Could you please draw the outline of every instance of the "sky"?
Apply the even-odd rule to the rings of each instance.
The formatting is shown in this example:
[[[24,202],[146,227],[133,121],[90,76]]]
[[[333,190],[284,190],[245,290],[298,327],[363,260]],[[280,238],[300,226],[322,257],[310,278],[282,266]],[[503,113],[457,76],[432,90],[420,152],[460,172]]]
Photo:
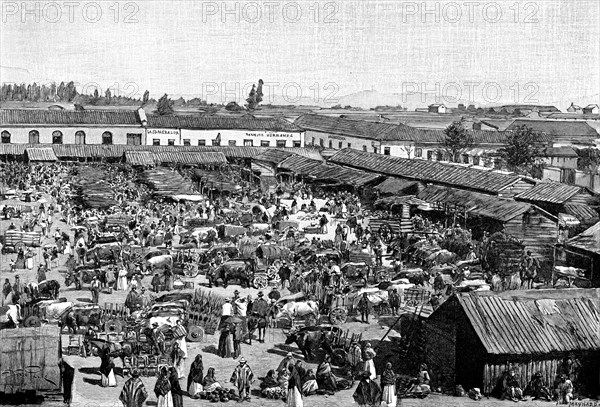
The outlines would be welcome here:
[[[564,110],[572,100],[583,105],[600,102],[600,3],[596,0],[484,1],[315,1],[112,1],[0,1],[3,15],[0,30],[0,81],[5,82],[31,82],[76,81],[78,89],[91,94],[96,86],[102,92],[109,86],[113,94],[140,97],[147,88],[155,99],[166,93],[173,96],[198,97],[214,102],[240,100],[260,78],[265,82],[265,102],[315,104],[332,103],[341,97],[363,91],[378,94],[398,94],[385,100],[395,101],[400,95],[424,95],[451,106],[462,100],[488,106],[506,103],[553,104]]]

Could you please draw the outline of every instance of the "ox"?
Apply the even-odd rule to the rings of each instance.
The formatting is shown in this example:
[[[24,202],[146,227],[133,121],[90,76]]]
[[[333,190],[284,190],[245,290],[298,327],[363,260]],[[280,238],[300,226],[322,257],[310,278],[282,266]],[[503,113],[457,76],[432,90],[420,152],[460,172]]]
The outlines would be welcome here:
[[[91,305],[87,306],[74,306],[65,310],[61,317],[59,324],[61,331],[67,326],[68,331],[75,333],[83,326],[93,326],[100,328],[102,324],[103,309],[96,305]]]
[[[320,317],[318,302],[312,300],[297,302],[293,301],[277,307],[279,308],[275,318],[277,319],[284,318],[289,318],[292,322],[292,326],[295,318],[301,317],[313,316],[318,321]]]
[[[332,355],[333,351],[328,335],[328,332],[324,332],[320,327],[305,327],[300,329],[294,328],[287,332],[284,332],[286,336],[285,344],[289,345],[295,343],[301,351],[306,361],[310,361],[314,359],[314,352],[319,349],[323,349],[327,354]]]
[[[39,283],[29,282],[25,287],[25,291],[28,296],[33,299],[46,298],[57,299],[59,294],[60,284],[55,280],[46,280]]]
[[[151,267],[151,269],[168,266],[171,270],[173,267],[173,258],[171,255],[167,254],[166,255],[162,255],[156,256],[146,260],[147,264],[147,265]]]

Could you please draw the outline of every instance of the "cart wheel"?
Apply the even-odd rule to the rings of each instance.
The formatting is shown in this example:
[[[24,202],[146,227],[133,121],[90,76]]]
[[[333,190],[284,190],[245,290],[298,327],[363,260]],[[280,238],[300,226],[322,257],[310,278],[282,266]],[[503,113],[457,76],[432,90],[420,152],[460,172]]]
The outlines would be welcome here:
[[[119,333],[123,332],[123,325],[121,321],[119,320],[110,320],[105,323],[105,332],[108,333]]]
[[[331,324],[336,325],[342,324],[346,322],[348,315],[348,311],[344,308],[335,308],[330,312],[329,316],[329,320]]]
[[[278,277],[277,270],[275,267],[272,266],[267,269],[267,276],[269,280],[273,280]]]
[[[259,276],[256,276],[253,281],[253,284],[255,288],[260,289],[266,289],[268,285],[268,280],[266,276],[261,276],[263,275]]]
[[[184,269],[184,275],[188,277],[195,277],[198,273],[194,271],[194,267],[192,264],[188,263],[187,262],[184,266],[183,271]]]
[[[25,244],[22,242],[17,242],[14,246],[14,248],[15,252],[18,252],[20,248],[21,249],[25,250]]]
[[[347,360],[347,353],[344,349],[340,348],[338,348],[333,350],[332,359],[333,364],[339,367],[345,365]]]
[[[23,324],[24,327],[40,327],[41,325],[41,321],[39,317],[35,315],[31,315],[25,319],[22,324]]]
[[[193,326],[188,326],[188,331],[187,340],[191,342],[200,342],[203,340],[205,333],[203,328],[198,326],[192,325]]]

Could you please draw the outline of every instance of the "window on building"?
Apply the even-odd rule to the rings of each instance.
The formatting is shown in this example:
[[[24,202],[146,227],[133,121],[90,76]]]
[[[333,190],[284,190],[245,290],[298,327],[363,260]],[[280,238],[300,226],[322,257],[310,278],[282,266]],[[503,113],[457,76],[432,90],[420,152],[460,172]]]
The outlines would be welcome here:
[[[363,146],[363,151],[366,152],[367,152],[367,146],[365,146],[367,145]]]
[[[109,145],[113,144],[113,137],[112,133],[108,132],[104,132],[102,135],[102,144],[105,145]]]
[[[293,147],[301,147],[301,142],[299,141],[293,141]]]
[[[391,148],[389,147],[384,147],[384,155],[390,155],[391,153]]]
[[[183,139],[183,145],[186,146],[191,146],[191,140],[189,139]]]
[[[206,146],[206,140],[198,140],[198,146]]]
[[[286,147],[286,140],[277,140],[276,142],[276,146],[281,148]]]
[[[433,161],[433,153],[434,155],[433,151],[427,151],[427,160],[431,161],[432,159]]]
[[[469,155],[467,154],[463,154],[462,156],[462,160],[464,164],[469,164]]]
[[[377,147],[373,147],[373,153],[377,153],[375,154],[379,153],[379,151]]]
[[[170,146],[174,146],[175,144],[175,139],[168,139],[168,141],[167,145]]]
[[[160,139],[153,139],[153,144],[151,145],[158,146],[160,145]]]
[[[236,146],[237,142],[236,144],[236,140],[229,140],[228,145],[231,146]]]
[[[29,144],[39,144],[39,132],[36,130],[31,130],[29,133]]]
[[[3,144],[7,144],[11,143],[11,134],[7,131],[2,131],[1,136],[1,143]]]
[[[347,148],[351,148],[351,143],[348,143],[347,146]]]
[[[315,143],[315,137],[312,137],[312,143],[311,143],[314,147]]]
[[[127,145],[141,145],[142,139],[142,134],[132,133],[128,133],[127,136]]]
[[[328,145],[330,149],[333,148],[333,144],[332,140],[329,140]]]
[[[423,152],[422,148],[415,148],[415,157],[420,158],[423,156]]]
[[[253,140],[251,139],[244,139],[244,146],[252,147],[253,145]]]
[[[437,152],[436,155],[436,160],[438,161],[442,161],[443,159],[443,153],[441,152]]]
[[[81,131],[77,131],[75,134],[75,144],[80,144],[85,145],[86,143],[86,136],[85,132]]]
[[[320,139],[319,142],[320,147],[324,147],[324,140],[322,139]]]
[[[338,149],[342,149],[343,147],[343,143],[340,141],[338,144]]]
[[[262,147],[270,147],[270,141],[268,140],[261,140],[260,145]]]
[[[474,156],[473,159],[473,164],[477,166],[481,165],[480,164],[480,157],[478,156]]]
[[[62,132],[57,130],[52,133],[52,144],[63,144],[63,134]]]

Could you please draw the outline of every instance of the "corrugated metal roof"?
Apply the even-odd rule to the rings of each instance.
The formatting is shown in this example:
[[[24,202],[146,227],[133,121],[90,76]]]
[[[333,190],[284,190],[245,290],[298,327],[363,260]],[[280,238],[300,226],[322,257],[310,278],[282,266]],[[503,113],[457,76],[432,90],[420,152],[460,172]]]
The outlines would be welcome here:
[[[152,153],[156,162],[161,163],[188,164],[186,165],[209,164],[224,164],[228,162],[225,156],[222,152],[160,152],[158,153]]]
[[[468,168],[426,160],[407,159],[365,152],[349,149],[344,149],[332,156],[329,161],[340,164],[393,176],[459,187],[492,193],[496,193],[522,179],[521,177],[497,173],[492,171],[485,171],[472,168]]]
[[[568,241],[567,245],[598,254],[600,254],[600,221],[594,225],[580,234],[574,237]]]
[[[129,164],[136,166],[151,166],[156,165],[153,152],[143,151],[127,151],[124,153],[125,157],[125,161]]]
[[[521,215],[531,209],[531,205],[522,202],[518,202],[511,199],[497,197],[480,193],[433,185],[429,185],[422,191],[417,194],[416,197],[432,204],[443,203],[457,206],[466,210],[470,213],[480,216],[505,222]]]
[[[52,148],[46,147],[40,148],[26,148],[25,152],[29,161],[42,161],[47,162],[52,161],[56,161],[58,160]]]
[[[559,204],[564,203],[574,196],[582,191],[582,187],[554,182],[542,182],[516,196],[515,199],[534,202],[542,202]]]
[[[416,181],[412,181],[389,177],[381,183],[373,187],[378,191],[383,194],[394,194],[401,193],[403,189],[409,188],[419,183]]]
[[[287,120],[280,118],[235,117],[231,117],[215,115],[187,116],[171,116],[147,115],[148,127],[153,128],[174,128],[206,130],[220,130],[237,129],[257,131],[277,131],[300,132],[303,130]]]
[[[394,124],[319,115],[309,114],[300,117],[293,123],[307,130],[364,138],[381,141],[411,141],[419,143],[441,143],[445,138],[444,130],[424,129],[417,128],[401,124]],[[468,132],[472,137],[475,145],[482,144],[502,144],[506,142],[507,133],[502,131],[468,130]],[[541,134],[542,141],[546,141],[547,137]]]
[[[368,172],[344,167],[337,165],[327,164],[321,161],[313,160],[296,155],[292,155],[280,163],[278,167],[282,169],[288,170],[296,174],[314,178],[318,180],[334,180],[341,184],[360,186],[375,180],[382,176]]]
[[[267,162],[275,164],[279,164],[287,158],[293,155],[293,153],[286,151],[275,149],[269,149],[254,157],[253,158],[254,160]]]
[[[566,121],[536,120],[516,119],[506,130],[515,130],[517,126],[521,126],[524,125],[538,132],[542,132],[549,135],[560,136],[585,136],[600,137],[597,131],[584,121]]]
[[[577,350],[600,350],[600,302],[598,289],[581,290],[577,289],[565,290],[541,290],[517,292],[508,292],[501,294],[491,292],[462,294],[452,298],[449,303],[457,300],[462,307],[477,335],[488,353],[498,355],[546,355],[553,352],[567,352]],[[435,312],[430,318],[434,318]]]
[[[57,110],[17,109],[0,109],[0,125],[68,125],[117,125],[142,126],[136,111],[115,111],[93,110],[77,111]]]

